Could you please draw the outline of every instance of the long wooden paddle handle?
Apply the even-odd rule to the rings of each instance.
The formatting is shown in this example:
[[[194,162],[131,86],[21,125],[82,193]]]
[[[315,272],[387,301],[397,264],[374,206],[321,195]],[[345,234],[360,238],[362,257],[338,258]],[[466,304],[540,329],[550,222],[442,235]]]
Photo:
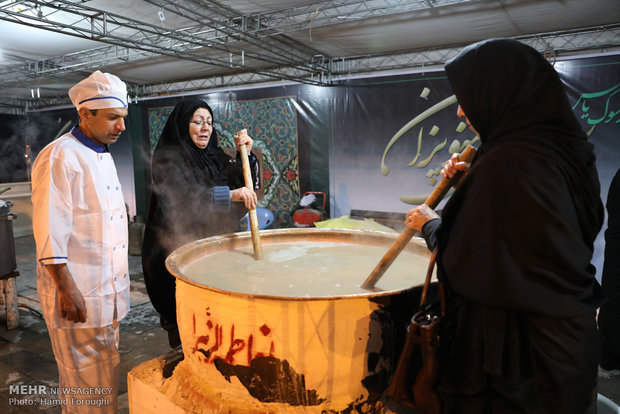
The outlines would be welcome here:
[[[250,209],[248,213],[250,225],[252,241],[255,259],[260,261],[263,257],[262,248],[260,238],[256,209]],[[244,178],[246,188],[253,190],[253,185],[247,149],[245,145],[241,145],[239,149],[240,151],[242,163]]]
[[[373,289],[378,281],[412,238],[417,231],[406,227],[379,262],[374,269],[361,286],[364,289]],[[451,186],[455,184],[463,174],[460,171],[451,178],[443,178],[434,190],[427,198],[424,204],[434,209],[440,202],[447,193]],[[459,157],[459,161],[471,162],[476,152],[475,148],[469,144]]]

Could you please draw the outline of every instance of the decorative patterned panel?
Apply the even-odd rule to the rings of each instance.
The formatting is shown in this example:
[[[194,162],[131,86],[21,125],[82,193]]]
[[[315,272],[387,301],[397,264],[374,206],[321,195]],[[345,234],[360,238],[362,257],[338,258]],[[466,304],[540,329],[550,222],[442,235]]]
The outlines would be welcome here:
[[[150,144],[151,154],[155,148],[161,133],[165,125],[168,118],[174,107],[170,106],[171,107],[166,107],[150,108],[148,112],[149,128],[149,140]]]

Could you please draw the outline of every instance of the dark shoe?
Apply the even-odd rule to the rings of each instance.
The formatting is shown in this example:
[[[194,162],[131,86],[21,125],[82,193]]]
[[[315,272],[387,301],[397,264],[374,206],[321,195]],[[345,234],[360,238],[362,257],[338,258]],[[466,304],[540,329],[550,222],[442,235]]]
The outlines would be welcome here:
[[[183,351],[181,346],[178,346],[167,353],[163,356],[164,360],[164,365],[162,374],[164,378],[168,378],[172,375],[174,370],[178,363],[182,361],[184,357]]]

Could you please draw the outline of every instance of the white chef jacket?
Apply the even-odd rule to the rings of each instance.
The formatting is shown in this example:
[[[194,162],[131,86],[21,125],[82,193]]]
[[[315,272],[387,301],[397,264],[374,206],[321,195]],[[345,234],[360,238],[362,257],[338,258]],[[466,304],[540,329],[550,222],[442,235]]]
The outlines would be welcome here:
[[[75,126],[71,131],[46,146],[38,155],[33,165],[32,176],[33,228],[37,251],[37,288],[46,322],[50,328],[91,328],[109,325],[125,316],[129,307],[128,236],[126,209],[115,165],[107,147],[94,142],[87,137]],[[85,301],[87,312],[86,323],[75,323],[64,319],[60,313],[56,286],[45,265],[66,263],[71,274]]]

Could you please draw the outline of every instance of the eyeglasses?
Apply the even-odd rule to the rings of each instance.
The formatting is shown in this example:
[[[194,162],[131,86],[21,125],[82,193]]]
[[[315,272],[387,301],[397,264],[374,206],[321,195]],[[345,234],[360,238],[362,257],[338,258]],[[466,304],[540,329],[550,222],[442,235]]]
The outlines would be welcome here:
[[[213,121],[202,121],[191,120],[190,123],[195,125],[201,128],[206,125],[210,126],[208,127],[213,127]]]

